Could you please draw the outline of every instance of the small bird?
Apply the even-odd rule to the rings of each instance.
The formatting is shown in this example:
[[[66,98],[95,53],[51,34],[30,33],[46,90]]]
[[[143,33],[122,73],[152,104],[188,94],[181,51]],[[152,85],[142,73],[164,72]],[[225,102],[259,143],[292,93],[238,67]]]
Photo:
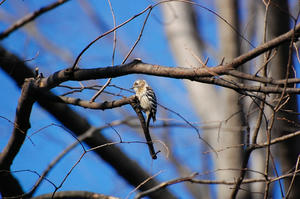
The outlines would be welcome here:
[[[150,119],[152,118],[154,123],[156,120],[157,102],[155,93],[154,93],[153,89],[149,86],[145,80],[136,80],[133,85],[133,88],[140,103],[140,105],[142,109],[146,114],[147,118],[146,120],[147,128],[149,127]]]
[[[146,126],[149,134],[145,134],[146,139],[148,143],[149,149],[153,159],[156,159],[156,155],[153,146],[151,137],[149,133],[149,127],[151,117],[154,123],[156,120],[157,103],[156,96],[153,90],[147,83],[145,80],[136,80],[133,85],[133,88],[139,101],[140,106],[144,112],[145,112],[147,117],[146,120]]]

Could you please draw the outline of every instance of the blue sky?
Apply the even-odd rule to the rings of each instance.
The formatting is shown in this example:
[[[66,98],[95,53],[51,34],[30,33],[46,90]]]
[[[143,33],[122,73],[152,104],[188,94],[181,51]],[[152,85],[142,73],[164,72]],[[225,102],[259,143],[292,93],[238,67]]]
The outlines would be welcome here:
[[[90,3],[97,12],[97,16],[103,22],[101,27],[95,25],[81,8],[81,4],[76,1],[71,1],[60,7],[38,18],[34,27],[39,34],[29,33],[23,28],[15,32],[1,42],[5,47],[18,55],[23,60],[35,58],[27,64],[33,68],[38,66],[45,76],[70,66],[75,57],[87,44],[99,35],[113,27],[113,23],[110,10],[107,1],[90,0]],[[92,153],[88,153],[72,173],[60,190],[86,190],[125,198],[134,187],[129,186],[126,182],[119,178],[112,168]],[[75,140],[70,134],[61,128],[54,125],[39,132],[31,138],[34,144],[27,139],[13,164],[12,170],[23,170],[30,169],[41,173],[50,162],[62,151]],[[189,99],[185,88],[180,80],[175,80],[158,77],[149,77],[141,75],[132,75],[111,80],[113,84],[127,89],[131,87],[134,80],[138,78],[146,78],[157,93],[158,102],[179,113],[190,122],[201,122],[197,117],[191,105],[186,103]],[[163,23],[159,7],[155,7],[150,17],[140,42],[134,52],[132,58],[139,57],[145,62],[171,66],[176,66],[164,34]],[[206,169],[201,168],[201,158],[206,159],[205,155],[199,155],[192,158],[184,158],[185,153],[193,154],[201,152],[201,142],[194,142],[197,135],[193,129],[179,128],[172,128],[170,137],[178,159],[191,168],[191,171],[202,172]],[[153,162],[149,156],[147,146],[142,144],[123,144],[119,146],[132,158],[141,164],[148,172],[154,174],[163,171],[157,178],[162,181],[169,180],[179,176],[176,171],[168,161],[162,158]],[[83,68],[103,67],[111,65],[112,45],[111,39],[104,38],[91,47],[83,56],[79,66]],[[0,96],[3,101],[0,105],[0,116],[13,121],[18,99],[20,92],[15,83],[7,75],[0,71],[1,82],[0,87]],[[146,15],[144,14],[117,31],[117,47],[115,64],[120,64],[125,55],[133,44],[138,36]],[[11,0],[6,2],[1,6],[0,11],[6,13],[4,19],[15,21],[26,14],[34,11],[45,5],[51,1],[19,0]],[[124,115],[124,111],[134,115],[129,106],[116,110],[101,111],[95,110],[87,110],[77,107],[72,107],[86,117],[90,123],[96,126],[101,126],[118,119]],[[117,23],[119,24],[143,10],[152,2],[147,0],[120,1],[112,1]],[[52,170],[48,177],[53,182],[58,185],[67,172],[78,159],[83,151],[79,146]],[[218,49],[215,18],[212,14],[198,8],[203,18],[198,25],[206,27],[200,30],[205,40],[212,44],[213,48]],[[31,115],[31,128],[28,135],[52,123],[59,124],[56,120],[36,104]],[[0,150],[5,146],[13,128],[12,124],[0,118]],[[22,184],[25,190],[29,190],[38,177],[30,172],[19,172],[15,174]],[[115,127],[126,141],[144,140],[143,136],[139,136],[130,128],[123,126]],[[61,57],[62,53],[48,52],[49,44],[41,45],[40,41],[47,42],[46,40],[63,52],[71,55],[71,60],[67,61]],[[180,196],[190,198],[183,185],[179,184],[169,188]],[[176,115],[159,109],[158,118],[167,118],[182,122]],[[45,181],[36,194],[48,193],[54,190],[50,184]],[[104,130],[104,135],[115,141],[119,139],[111,128]],[[157,129],[152,132],[157,139],[166,135],[162,129]],[[89,100],[93,93],[87,92],[74,96]],[[213,3],[207,0],[202,4],[214,10]],[[9,24],[0,21],[0,31],[5,30]],[[62,89],[53,89],[57,94],[66,92]],[[92,83],[102,84],[107,80],[97,80]],[[78,83],[71,82],[66,84],[79,86]],[[120,92],[112,88],[108,88],[110,92]],[[121,91],[124,95],[128,96],[132,93]],[[43,35],[46,39],[39,39],[38,35]],[[211,64],[215,61],[210,56]],[[27,24],[27,28],[34,29]]]
[[[97,28],[87,17],[77,1],[72,1],[36,19],[37,30],[54,45],[75,56],[95,37],[113,27],[110,10],[106,1],[90,1],[97,13],[98,17],[105,22],[106,27]],[[128,193],[134,189],[118,176],[111,167],[92,153],[88,153],[68,178],[60,190],[86,190],[125,198]],[[12,170],[24,170],[29,169],[41,173],[56,156],[75,140],[69,133],[56,126],[51,126],[31,137],[33,144],[27,139],[12,166]],[[39,67],[41,72],[46,76],[56,71],[69,66],[73,62],[66,62],[54,53],[50,53],[38,42],[36,38],[22,29],[12,34],[2,42],[5,47],[15,53],[23,59],[35,58],[27,64],[33,67]],[[160,103],[179,112],[190,121],[198,122],[192,108],[182,103],[188,100],[184,86],[177,80],[132,75],[128,77],[122,77],[111,80],[113,84],[129,89],[136,78],[146,78],[155,90]],[[159,8],[155,8],[148,22],[141,40],[134,52],[134,57],[140,57],[145,62],[174,66],[174,62],[163,31],[163,23],[159,20],[160,16]],[[129,156],[137,161],[150,173],[154,174],[162,170],[158,178],[162,181],[178,177],[174,168],[163,158],[153,162],[149,156],[147,146],[143,144],[124,144],[120,146]],[[89,49],[84,55],[80,63],[81,68],[101,67],[111,65],[112,43],[110,39],[102,39]],[[13,121],[18,98],[20,91],[12,80],[5,74],[1,72],[0,77],[2,81],[1,87],[1,98],[5,100],[0,106],[0,115]],[[134,43],[146,15],[142,15],[118,31],[118,40],[115,64],[120,64],[125,54]],[[46,4],[44,1],[7,1],[0,7],[6,14],[14,18],[14,21]],[[130,111],[130,115],[134,115],[129,106],[116,111],[109,110],[105,112],[72,107],[86,116],[92,125],[101,126],[122,117],[122,111]],[[113,5],[117,23],[118,24],[138,13],[149,5],[149,1],[114,1]],[[78,146],[51,171],[48,177],[51,181],[58,185],[67,172],[78,159],[83,151]],[[35,104],[31,116],[31,128],[28,135],[52,123],[59,124],[56,120]],[[175,153],[183,154],[182,150],[190,141],[183,135],[188,133],[197,137],[196,133],[190,130],[182,129],[172,129],[172,141],[176,149]],[[25,190],[29,190],[38,177],[34,173],[24,171],[15,173]],[[2,132],[0,142],[0,150],[5,146],[10,136],[13,125],[0,118],[0,128]],[[143,136],[138,136],[132,129],[125,127],[115,127],[126,141],[144,141]],[[52,192],[54,189],[49,183],[44,182],[35,195]],[[171,189],[179,194],[187,196],[182,185],[174,185]],[[119,139],[110,128],[103,133],[114,141]],[[165,85],[164,89],[169,86],[174,86],[170,95],[166,96],[160,85]],[[87,92],[86,96],[81,94],[75,96],[85,99],[90,99],[91,92]],[[162,130],[157,129],[152,133],[157,137],[162,136]],[[6,29],[8,24],[0,22],[0,30]],[[188,160],[189,164],[199,164],[199,160]],[[169,118],[180,119],[167,112]],[[106,80],[100,80],[93,83],[103,84]],[[57,89],[53,92],[59,93],[66,92]],[[163,117],[159,109],[158,118]],[[122,94],[129,96],[131,93],[122,92]],[[195,144],[196,150],[200,147]],[[78,86],[77,83],[70,84]]]

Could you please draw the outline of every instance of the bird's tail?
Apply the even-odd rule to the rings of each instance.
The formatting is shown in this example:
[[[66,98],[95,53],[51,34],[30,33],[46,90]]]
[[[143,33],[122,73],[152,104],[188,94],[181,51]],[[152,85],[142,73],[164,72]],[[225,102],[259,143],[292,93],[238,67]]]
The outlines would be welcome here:
[[[145,133],[144,131],[145,135],[145,136],[149,150],[150,153],[153,159],[157,159],[156,153],[154,148],[152,139],[150,134],[149,127],[151,116],[149,116],[151,115],[147,116],[146,127],[147,127]]]

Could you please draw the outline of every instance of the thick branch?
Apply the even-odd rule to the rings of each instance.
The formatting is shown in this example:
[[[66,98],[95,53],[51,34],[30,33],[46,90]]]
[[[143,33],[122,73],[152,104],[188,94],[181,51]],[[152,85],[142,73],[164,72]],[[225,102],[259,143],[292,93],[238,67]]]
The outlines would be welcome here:
[[[130,184],[135,187],[137,186],[146,179],[150,178],[150,175],[143,169],[134,161],[129,158],[116,146],[112,145],[112,146],[104,148],[100,150],[96,150],[94,153],[103,159],[115,169],[117,173],[121,176]],[[49,101],[42,100],[36,99],[40,105],[77,136],[84,134],[91,126],[87,120],[79,114],[71,109],[65,104],[59,103],[53,103]],[[23,61],[16,56],[10,53],[0,46],[0,67],[9,75],[15,80],[20,88],[23,83],[25,78],[29,77],[33,77],[33,72],[25,65]],[[92,137],[85,140],[85,143],[91,148],[113,142],[106,138],[100,133],[94,133]],[[149,197],[153,198],[175,198],[168,190],[163,190],[159,195],[155,193]],[[159,182],[153,179],[152,179],[138,189],[142,190],[141,191],[149,189],[154,186],[159,184]],[[17,185],[16,183],[13,185]]]
[[[24,83],[22,88],[22,92],[18,102],[15,119],[13,132],[11,137],[8,143],[0,155],[0,191],[3,196],[13,196],[16,194],[22,194],[23,191],[9,171],[14,159],[18,153],[26,137],[27,131],[30,127],[30,123],[29,120],[34,100],[32,97],[33,89],[33,85],[34,81],[29,80]]]
[[[92,69],[80,69],[72,70],[71,68],[59,71],[42,80],[40,86],[44,88],[49,89],[53,88],[63,82],[71,80],[78,81],[97,79],[117,77],[132,74],[144,74],[167,77],[181,79],[187,79],[207,83],[215,83],[211,82],[206,79],[216,75],[242,75],[232,71],[237,68],[241,65],[267,51],[276,47],[285,42],[289,41],[292,37],[294,33],[292,30],[270,41],[263,44],[249,52],[242,55],[236,58],[230,63],[209,68],[203,67],[192,68],[176,67],[172,67],[162,66],[155,64],[149,64],[136,60],[130,63],[111,67],[98,68]],[[295,37],[299,37],[300,24],[297,24],[295,31]],[[274,80],[270,79],[269,80],[263,79],[253,78],[253,80],[269,81],[271,82]],[[274,89],[278,92],[282,92],[281,90],[277,90],[273,87],[271,90],[266,92],[274,92]],[[255,88],[253,91],[261,92],[258,88]],[[299,91],[293,90],[294,93]],[[249,78],[249,75],[245,75]],[[243,87],[246,89],[248,87]]]
[[[90,198],[97,199],[118,199],[117,197],[109,196],[101,194],[91,192],[83,191],[60,191],[62,192],[57,192],[53,198],[53,193],[41,195],[37,197],[32,198],[35,199],[71,199],[92,199]]]
[[[75,81],[80,81],[98,79],[119,77],[131,74],[144,74],[174,78],[181,79],[193,79],[196,77],[212,77],[211,73],[205,68],[194,68],[172,67],[162,66],[154,64],[149,64],[134,60],[134,61],[127,64],[110,67],[99,68],[91,69],[77,69],[73,72],[71,69],[67,69],[59,71],[42,80],[40,86],[49,89],[53,88],[62,83],[70,80]],[[229,69],[224,66],[217,66],[209,69],[216,74],[224,74]]]
[[[0,155],[0,167],[3,169],[9,169],[15,157],[19,151],[26,137],[27,130],[30,128],[30,124],[29,120],[34,100],[32,97],[32,92],[33,86],[32,88],[33,81],[27,81],[29,82],[25,82],[23,88],[22,87],[22,92],[18,102],[18,106],[16,112],[14,127],[12,135],[7,145],[4,149],[2,153]]]
[[[47,78],[42,79],[40,86],[46,89],[54,88],[63,82],[70,81],[68,80],[78,81],[107,78],[122,76],[130,74],[148,74],[157,76],[161,76],[180,79],[187,79],[204,83],[213,84],[236,90],[240,90],[257,92],[268,93],[282,93],[284,88],[278,86],[279,85],[283,84],[287,81],[293,83],[299,82],[300,80],[295,78],[290,79],[286,80],[276,80],[264,78],[256,77],[251,80],[262,82],[269,82],[276,85],[276,86],[260,86],[250,85],[231,81],[233,80],[227,81],[223,78],[219,78],[219,76],[213,77],[212,78],[212,74],[227,75],[233,74],[243,76],[249,79],[251,75],[243,73],[239,73],[232,69],[225,66],[218,66],[211,68],[193,68],[171,67],[162,66],[133,61],[133,62],[127,64],[111,67],[100,68],[92,69],[78,69],[72,72],[68,69],[62,70],[55,73]],[[285,88],[285,93],[296,94],[300,93],[300,88],[290,87],[292,88]]]
[[[295,39],[299,38],[300,28],[300,24],[298,24],[295,28],[295,33],[293,28],[289,31],[267,42],[248,52],[234,59],[231,63],[225,65],[232,68],[237,68],[243,64],[249,61],[265,52],[269,50],[277,47],[282,44],[286,42],[289,42],[293,36],[294,33],[295,35]]]

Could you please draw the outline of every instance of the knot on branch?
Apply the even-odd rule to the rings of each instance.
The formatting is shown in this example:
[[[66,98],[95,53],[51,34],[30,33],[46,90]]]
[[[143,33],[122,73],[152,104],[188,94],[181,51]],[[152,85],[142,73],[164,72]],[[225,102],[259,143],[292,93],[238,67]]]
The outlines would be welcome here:
[[[68,77],[73,77],[74,73],[74,72],[78,70],[78,68],[74,67],[76,68],[70,67],[72,68],[68,68],[64,70],[64,75]]]
[[[142,63],[142,59],[140,58],[134,58],[134,61],[133,59],[132,64]]]

